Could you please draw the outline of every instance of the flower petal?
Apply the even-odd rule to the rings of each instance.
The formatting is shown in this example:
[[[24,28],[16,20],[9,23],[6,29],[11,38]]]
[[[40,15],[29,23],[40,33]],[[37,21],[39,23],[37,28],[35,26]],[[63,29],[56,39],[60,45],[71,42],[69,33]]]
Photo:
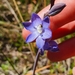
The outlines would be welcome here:
[[[38,18],[40,19],[40,17],[35,13],[33,13],[31,17],[31,20],[32,22]]]
[[[22,23],[24,27],[27,27],[31,25],[31,22],[24,22]]]
[[[44,49],[50,51],[55,52],[59,51],[58,44],[54,41],[48,41],[50,42],[45,42]]]
[[[37,18],[34,22],[33,20],[32,26],[33,24],[33,27],[37,28],[38,25],[42,25],[42,20]]]
[[[50,51],[55,52],[59,51],[58,44],[54,41],[50,41],[49,46],[50,44],[51,48]]]
[[[49,17],[45,17],[43,21],[43,28],[49,28],[50,22]]]
[[[45,43],[45,40],[42,39],[40,35],[36,40],[36,44],[39,49],[42,49]]]
[[[48,39],[52,37],[52,31],[51,33],[50,29],[46,28],[48,29],[44,29],[46,30],[42,33],[42,38],[44,39]]]
[[[24,22],[22,23],[24,27],[28,30],[32,32],[35,30],[33,26],[30,22]]]
[[[39,35],[38,32],[34,31],[36,32],[31,33],[26,39],[27,44],[28,43],[34,41],[38,36]]]
[[[50,44],[49,46],[49,41],[45,41],[45,43],[43,49],[45,50],[49,50]]]

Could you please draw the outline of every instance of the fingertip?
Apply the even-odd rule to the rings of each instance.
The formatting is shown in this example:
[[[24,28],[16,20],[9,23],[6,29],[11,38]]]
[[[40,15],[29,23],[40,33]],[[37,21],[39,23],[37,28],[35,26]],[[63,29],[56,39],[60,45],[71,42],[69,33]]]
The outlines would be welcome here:
[[[22,30],[22,36],[24,40],[25,40],[30,33],[30,31],[29,31],[24,28]]]
[[[73,75],[75,75],[75,67],[73,67],[73,71],[72,69],[73,72]]]
[[[60,3],[65,3],[66,5],[66,7],[62,10],[63,11],[58,14],[54,16],[50,17],[51,23],[51,27],[49,27],[53,30],[54,30],[66,24],[67,23],[71,22],[71,21],[75,20],[75,15],[74,17],[75,11],[75,6],[74,8],[75,4],[75,0],[68,0],[70,1],[66,0],[56,0],[55,3],[55,4]],[[53,24],[52,25],[52,23],[53,23]]]

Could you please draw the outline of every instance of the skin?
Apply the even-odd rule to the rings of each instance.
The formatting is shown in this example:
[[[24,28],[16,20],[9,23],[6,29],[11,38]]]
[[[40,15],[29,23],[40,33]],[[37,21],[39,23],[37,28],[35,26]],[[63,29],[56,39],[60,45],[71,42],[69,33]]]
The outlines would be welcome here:
[[[75,0],[55,0],[55,4],[58,3],[65,3],[66,5],[66,7],[62,10],[63,11],[58,14],[54,16],[50,17],[50,29],[51,29],[53,33],[52,38],[54,40],[58,38],[62,37],[68,34],[73,33],[75,32],[75,15],[74,17],[75,13]],[[48,59],[54,62],[59,61],[60,61],[64,60],[73,56],[75,56],[75,37],[74,37],[70,39],[66,41],[65,41],[57,46],[59,46],[59,52],[53,53],[55,52],[50,52],[50,50],[47,54]],[[46,12],[47,12],[50,7],[51,6],[47,6],[47,7],[40,11],[38,14],[42,19],[44,14]],[[26,38],[29,34],[31,32],[28,31],[24,28],[22,32],[22,35],[25,40]],[[73,74],[75,75],[75,68],[73,68]]]

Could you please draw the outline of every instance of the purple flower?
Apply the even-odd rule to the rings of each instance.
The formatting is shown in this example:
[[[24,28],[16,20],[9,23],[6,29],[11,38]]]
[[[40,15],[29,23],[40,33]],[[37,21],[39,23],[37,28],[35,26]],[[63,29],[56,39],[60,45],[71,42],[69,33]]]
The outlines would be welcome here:
[[[36,40],[36,44],[39,49],[42,49],[44,45],[46,40],[51,38],[52,37],[52,33],[50,29],[49,28],[50,23],[49,18],[50,17],[45,17],[42,21],[41,19],[37,14],[33,13],[31,17],[31,22],[24,22],[23,24],[25,28],[31,32],[31,33],[26,39],[27,44],[28,43],[33,41]]]
[[[41,54],[43,55],[44,54],[44,50],[50,51],[53,52],[58,52],[59,50],[58,45],[55,41],[51,40],[46,40],[44,45],[42,49],[41,50]]]
[[[44,54],[44,50],[46,50],[56,52],[59,50],[58,47],[57,43],[51,40],[50,41],[47,39],[51,39],[52,35],[52,33],[50,29],[49,28],[50,23],[49,18],[50,17],[45,17],[42,21],[41,19],[37,14],[33,13],[31,17],[31,22],[24,22],[23,24],[25,28],[31,32],[31,33],[26,39],[27,44],[28,43],[33,41],[36,40],[36,44],[39,49],[41,54],[43,55]]]

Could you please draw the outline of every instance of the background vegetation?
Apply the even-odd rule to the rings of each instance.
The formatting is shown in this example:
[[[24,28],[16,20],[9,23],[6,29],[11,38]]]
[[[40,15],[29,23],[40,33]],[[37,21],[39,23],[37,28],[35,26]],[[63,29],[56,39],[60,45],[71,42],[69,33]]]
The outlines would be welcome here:
[[[23,21],[27,21],[29,20],[32,13],[32,12],[36,12],[36,13],[38,12],[49,4],[50,4],[50,0],[0,0],[0,75],[32,75],[32,69],[34,61],[36,54],[37,48],[36,50],[35,44],[26,44],[23,38],[22,37],[21,32],[22,34],[22,27],[23,29],[22,23]],[[72,69],[75,64],[74,65],[75,61],[75,57],[59,62],[54,62],[54,63],[48,60],[46,56],[46,51],[43,57],[42,55],[39,60],[36,72],[37,75],[72,75]],[[66,36],[63,38],[55,40],[59,43],[73,36],[69,35],[67,36]]]

